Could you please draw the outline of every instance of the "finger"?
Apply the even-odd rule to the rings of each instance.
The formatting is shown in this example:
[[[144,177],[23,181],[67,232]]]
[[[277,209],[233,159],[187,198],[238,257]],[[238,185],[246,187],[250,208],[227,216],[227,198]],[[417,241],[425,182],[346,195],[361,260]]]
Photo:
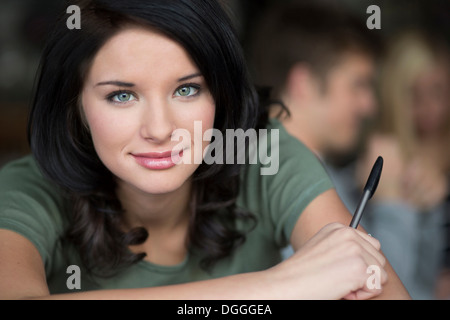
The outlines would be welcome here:
[[[362,289],[354,291],[353,291],[349,293],[342,298],[344,300],[367,300],[372,299],[381,294],[383,290],[371,290],[369,291]]]
[[[331,246],[338,250],[340,256],[346,256],[361,257],[365,262],[367,267],[371,265],[376,265],[383,269],[386,263],[386,259],[380,250],[380,242],[375,238],[362,231],[337,223],[332,223],[323,228],[317,235],[317,240],[316,244],[322,239],[327,240],[321,243],[326,245],[326,247]]]
[[[384,269],[377,265],[368,265],[365,261],[360,266],[361,260],[353,260],[352,264],[346,265],[349,271],[353,276],[352,282],[353,284],[345,297],[347,299],[367,299],[375,296],[381,293],[383,286],[387,280],[387,273]]]
[[[377,239],[371,235],[366,233],[366,232],[356,229],[358,230],[356,230],[359,236],[369,243],[378,250],[382,249],[381,248],[381,245],[378,239]]]
[[[384,256],[380,250],[381,246],[379,241],[375,238],[362,231],[347,227],[346,231],[350,232],[348,236],[360,246],[361,246],[361,251],[359,252],[364,258],[367,264],[371,265],[375,264],[381,266],[379,267],[384,267],[386,260]],[[355,248],[355,253],[358,253],[358,248]]]
[[[371,299],[381,294],[382,290],[373,290],[371,291],[359,290],[350,293],[343,298],[343,299],[348,300],[366,300]]]

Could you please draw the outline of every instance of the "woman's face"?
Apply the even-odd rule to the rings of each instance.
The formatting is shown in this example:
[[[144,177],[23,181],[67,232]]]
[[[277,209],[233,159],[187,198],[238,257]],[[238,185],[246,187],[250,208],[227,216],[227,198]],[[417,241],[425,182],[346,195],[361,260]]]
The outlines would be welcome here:
[[[148,194],[162,194],[177,190],[190,178],[199,165],[197,161],[177,161],[185,158],[189,153],[193,158],[195,148],[205,149],[210,142],[194,141],[194,121],[201,121],[202,133],[213,127],[215,112],[215,104],[203,77],[184,49],[179,44],[160,34],[146,29],[135,27],[123,30],[108,41],[100,50],[94,59],[84,84],[82,95],[82,108],[97,153],[104,164],[118,179],[119,183],[124,183]],[[172,141],[171,137],[176,129],[186,129],[192,138]]]
[[[413,97],[412,101],[413,107],[413,115],[418,133],[424,137],[432,137],[446,129],[450,115],[450,76],[446,64],[442,64],[423,72],[417,79],[413,85]]]

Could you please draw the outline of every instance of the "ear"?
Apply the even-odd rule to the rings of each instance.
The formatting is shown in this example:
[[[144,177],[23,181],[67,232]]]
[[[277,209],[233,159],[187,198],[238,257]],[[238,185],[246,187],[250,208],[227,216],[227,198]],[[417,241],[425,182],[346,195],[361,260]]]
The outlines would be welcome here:
[[[286,93],[290,98],[296,101],[301,104],[304,102],[308,102],[318,89],[318,82],[316,77],[309,66],[304,63],[296,63],[290,70],[287,78],[286,87]]]

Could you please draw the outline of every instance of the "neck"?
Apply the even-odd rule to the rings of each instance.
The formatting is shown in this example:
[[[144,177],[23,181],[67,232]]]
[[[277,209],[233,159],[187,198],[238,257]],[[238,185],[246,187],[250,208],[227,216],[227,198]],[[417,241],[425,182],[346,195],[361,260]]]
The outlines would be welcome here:
[[[283,116],[278,119],[283,125],[287,132],[292,136],[300,141],[308,148],[319,157],[322,157],[321,147],[319,142],[316,138],[314,133],[312,133],[309,127],[312,123],[302,120],[307,120],[308,117],[300,115],[295,112],[295,105],[292,109],[288,107],[291,114],[291,117]],[[269,117],[274,118],[281,112],[281,107],[277,105],[270,106],[270,110]]]
[[[172,192],[164,194],[148,194],[141,191],[130,185],[123,182],[118,184],[118,188],[117,193],[120,200],[125,211],[125,216],[124,223],[126,228],[144,227],[150,232],[158,230],[173,230],[183,226],[187,226],[190,214],[189,206],[191,197],[191,188],[192,184],[191,180],[187,180],[180,188]]]

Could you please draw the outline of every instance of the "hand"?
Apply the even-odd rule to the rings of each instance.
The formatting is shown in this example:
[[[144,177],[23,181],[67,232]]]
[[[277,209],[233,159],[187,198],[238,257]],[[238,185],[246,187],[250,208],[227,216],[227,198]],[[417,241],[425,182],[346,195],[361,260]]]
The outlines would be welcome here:
[[[291,257],[270,270],[273,290],[278,291],[282,299],[366,299],[374,297],[381,293],[381,288],[387,279],[387,274],[384,268],[386,261],[384,257],[380,252],[380,245],[379,241],[360,231],[337,223],[333,223],[324,227]],[[379,288],[370,288],[369,279],[372,275],[370,267],[374,267],[374,270],[379,270],[377,282],[380,286]]]

